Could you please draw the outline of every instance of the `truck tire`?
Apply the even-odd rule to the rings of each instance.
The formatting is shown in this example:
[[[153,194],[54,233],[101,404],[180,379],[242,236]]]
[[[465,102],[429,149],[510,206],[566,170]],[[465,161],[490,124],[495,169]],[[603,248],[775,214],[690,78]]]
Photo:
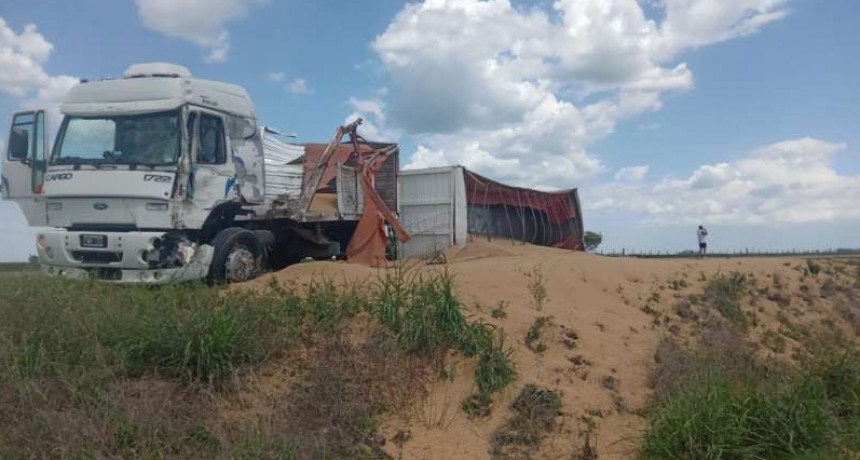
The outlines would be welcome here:
[[[261,259],[263,251],[255,233],[246,229],[237,227],[230,227],[219,232],[211,243],[214,248],[213,258],[211,262],[207,279],[211,283],[216,284],[248,281],[255,278],[259,272]]]

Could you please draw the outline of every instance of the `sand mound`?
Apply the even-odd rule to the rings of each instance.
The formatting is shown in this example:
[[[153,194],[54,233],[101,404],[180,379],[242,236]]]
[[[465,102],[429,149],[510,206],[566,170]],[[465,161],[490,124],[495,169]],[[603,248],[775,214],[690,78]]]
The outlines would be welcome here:
[[[445,256],[448,261],[463,261],[496,257],[505,257],[515,255],[514,246],[514,242],[504,241],[500,241],[490,242],[486,240],[474,239],[468,244],[460,247],[454,246],[446,249]]]
[[[380,273],[380,269],[373,268],[341,261],[316,261],[300,263],[290,266],[280,271],[266,274],[252,281],[235,285],[237,289],[262,289],[274,282],[278,284],[306,287],[314,280],[329,280],[338,284],[350,284],[375,279]]]
[[[856,330],[833,310],[834,301],[826,298],[828,274],[813,278],[804,274],[805,260],[800,258],[642,259],[605,257],[504,241],[488,241],[475,237],[468,246],[446,250],[447,268],[454,276],[458,295],[471,319],[489,323],[503,331],[517,369],[517,381],[495,398],[491,415],[483,420],[466,417],[460,403],[473,392],[474,361],[455,357],[446,364],[451,378],[428,382],[427,394],[406,411],[387,416],[379,432],[391,441],[400,432],[410,432],[410,439],[400,447],[393,441],[383,447],[395,458],[424,459],[488,459],[492,435],[511,413],[509,406],[525,384],[535,384],[562,393],[562,414],[556,424],[557,430],[543,439],[533,458],[575,458],[586,438],[602,459],[633,458],[646,423],[641,415],[652,395],[647,381],[658,342],[667,335],[687,344],[693,342],[702,324],[688,319],[689,311],[679,307],[690,294],[701,294],[706,283],[719,274],[739,272],[753,280],[745,310],[757,319],[747,334],[747,339],[762,346],[762,353],[790,361],[802,345],[790,337],[781,338],[781,350],[769,345],[775,335],[791,329],[787,324],[811,328],[830,323],[852,338]],[[318,276],[345,282],[372,280],[383,271],[342,262],[315,262],[298,264],[245,285],[257,288],[272,281],[305,285]],[[546,322],[539,336],[546,349],[539,352],[526,345],[526,334],[538,322]],[[438,270],[440,266],[411,262],[415,270]],[[538,300],[538,287],[544,291],[547,298]]]
[[[455,276],[457,292],[473,319],[490,323],[503,330],[512,349],[519,378],[495,402],[491,416],[485,419],[469,419],[460,408],[461,402],[474,391],[472,380],[474,362],[454,364],[454,380],[430,383],[428,397],[418,403],[411,413],[391,416],[382,429],[390,439],[397,431],[409,429],[412,439],[400,448],[390,445],[385,449],[396,458],[430,459],[437,458],[460,459],[489,458],[489,439],[510,414],[509,406],[525,384],[536,384],[562,393],[562,412],[558,432],[544,439],[534,458],[567,458],[580,451],[587,437],[602,459],[633,458],[646,423],[641,414],[652,395],[647,381],[658,341],[668,335],[692,343],[698,325],[684,320],[675,312],[676,307],[688,294],[701,293],[706,282],[718,274],[740,271],[759,282],[758,291],[764,292],[764,284],[779,279],[781,295],[798,299],[797,310],[785,309],[764,298],[754,300],[758,324],[748,336],[755,343],[784,327],[777,318],[787,315],[797,323],[818,324],[826,317],[833,319],[832,305],[812,314],[803,298],[819,292],[801,282],[803,258],[687,259],[658,259],[612,258],[505,241],[476,241],[448,255],[448,270]],[[525,345],[525,336],[540,317],[551,318],[540,334],[547,350],[537,353]],[[779,353],[765,348],[765,352],[790,360],[796,344],[789,340],[789,346]],[[545,288],[547,299],[539,305],[535,298],[535,285]],[[585,435],[586,417],[596,425],[593,431]]]

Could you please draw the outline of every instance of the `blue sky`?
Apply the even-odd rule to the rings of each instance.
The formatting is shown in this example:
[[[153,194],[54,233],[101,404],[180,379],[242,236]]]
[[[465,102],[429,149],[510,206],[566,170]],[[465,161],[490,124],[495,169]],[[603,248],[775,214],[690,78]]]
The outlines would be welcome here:
[[[0,114],[26,106],[54,107],[74,77],[94,79],[117,75],[134,62],[163,61],[184,64],[197,76],[237,83],[249,89],[262,122],[298,134],[301,141],[327,141],[336,125],[357,114],[367,118],[366,134],[402,143],[403,164],[417,167],[459,163],[503,181],[530,186],[580,188],[588,228],[603,232],[607,249],[678,250],[692,247],[698,222],[711,228],[713,247],[762,249],[860,247],[860,93],[855,80],[860,71],[860,53],[854,28],[860,19],[860,2],[849,0],[584,0],[536,1],[429,0],[411,3],[389,0],[369,2],[232,0],[38,1],[0,3]],[[21,259],[32,251],[31,235],[14,205],[0,202],[0,260]]]

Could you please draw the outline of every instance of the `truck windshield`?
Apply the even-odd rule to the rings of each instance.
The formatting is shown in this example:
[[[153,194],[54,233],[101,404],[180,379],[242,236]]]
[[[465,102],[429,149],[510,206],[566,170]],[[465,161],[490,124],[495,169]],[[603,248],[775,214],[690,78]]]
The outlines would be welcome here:
[[[87,117],[69,116],[64,120],[52,158],[53,164],[72,164],[79,163],[102,164],[128,164],[167,165],[175,163],[179,152],[181,136],[179,111],[173,111],[149,114],[129,116]]]

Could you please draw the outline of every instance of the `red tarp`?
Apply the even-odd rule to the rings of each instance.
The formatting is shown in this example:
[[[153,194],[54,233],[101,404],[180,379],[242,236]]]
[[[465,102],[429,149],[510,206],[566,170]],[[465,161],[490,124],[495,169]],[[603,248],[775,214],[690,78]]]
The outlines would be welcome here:
[[[466,192],[466,200],[469,205],[485,206],[496,205],[513,208],[530,208],[544,213],[551,225],[560,225],[572,221],[577,223],[571,227],[570,232],[556,246],[562,248],[574,250],[583,250],[584,246],[582,238],[582,214],[576,189],[548,192],[505,185],[464,169]]]

